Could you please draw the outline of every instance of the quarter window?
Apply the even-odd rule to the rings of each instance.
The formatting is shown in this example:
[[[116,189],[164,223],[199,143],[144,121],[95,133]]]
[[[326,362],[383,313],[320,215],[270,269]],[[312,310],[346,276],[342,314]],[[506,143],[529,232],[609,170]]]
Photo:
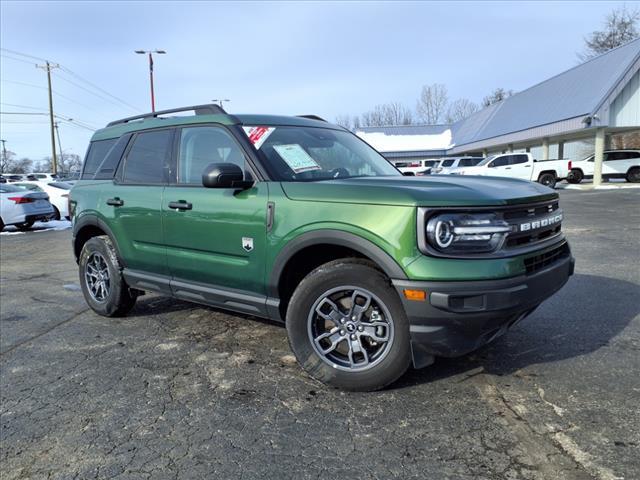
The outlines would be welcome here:
[[[228,132],[218,127],[193,127],[182,129],[178,162],[178,184],[202,184],[202,175],[206,167],[212,163],[232,163],[238,165],[245,172],[245,157],[243,151]]]
[[[126,183],[143,184],[157,184],[165,182],[165,173],[168,169],[168,165],[171,154],[171,149],[173,130],[161,130],[148,132],[137,134],[127,155],[124,169],[123,180]]]
[[[84,164],[83,174],[83,178],[91,178],[96,172],[99,166],[105,158],[110,149],[116,143],[117,139],[106,139],[108,140],[92,141],[88,150]]]

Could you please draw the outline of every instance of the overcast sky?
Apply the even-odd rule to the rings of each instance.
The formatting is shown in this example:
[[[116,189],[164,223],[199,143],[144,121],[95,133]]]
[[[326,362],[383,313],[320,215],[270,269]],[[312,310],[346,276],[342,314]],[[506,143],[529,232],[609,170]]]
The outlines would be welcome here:
[[[399,101],[414,109],[422,84],[445,83],[451,98],[465,97],[477,102],[497,86],[519,91],[576,65],[585,35],[601,26],[606,14],[623,2],[454,2],[438,3],[416,2],[232,2],[17,2],[1,1],[1,47],[62,64],[67,70],[55,70],[52,77],[55,113],[98,129],[109,121],[150,110],[147,60],[133,51],[137,49],[165,49],[168,53],[155,58],[156,109],[163,109],[209,102],[213,98],[229,98],[228,111],[238,113],[317,114],[332,120],[340,114],[358,114],[384,102]],[[1,112],[47,112],[46,73],[35,68],[33,59],[1,51]],[[37,160],[51,153],[47,116],[2,115],[1,135],[10,151]],[[62,149],[83,155],[92,132],[76,125],[60,124]],[[637,8],[640,3],[626,2],[627,7]],[[84,79],[103,90],[98,91]]]

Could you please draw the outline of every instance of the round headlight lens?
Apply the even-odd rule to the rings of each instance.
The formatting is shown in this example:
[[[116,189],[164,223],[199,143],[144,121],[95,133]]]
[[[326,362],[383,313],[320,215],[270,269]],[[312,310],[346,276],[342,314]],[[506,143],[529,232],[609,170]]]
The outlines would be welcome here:
[[[435,226],[434,237],[437,244],[440,248],[446,248],[450,246],[454,239],[453,229],[451,223],[447,221],[438,220]]]

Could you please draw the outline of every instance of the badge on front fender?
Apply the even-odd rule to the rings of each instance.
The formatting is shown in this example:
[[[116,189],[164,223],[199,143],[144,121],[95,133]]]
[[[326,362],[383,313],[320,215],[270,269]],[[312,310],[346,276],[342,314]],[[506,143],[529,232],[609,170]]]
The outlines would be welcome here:
[[[253,250],[254,247],[253,242],[253,238],[249,237],[243,237],[242,240],[242,247],[245,251],[249,252]]]

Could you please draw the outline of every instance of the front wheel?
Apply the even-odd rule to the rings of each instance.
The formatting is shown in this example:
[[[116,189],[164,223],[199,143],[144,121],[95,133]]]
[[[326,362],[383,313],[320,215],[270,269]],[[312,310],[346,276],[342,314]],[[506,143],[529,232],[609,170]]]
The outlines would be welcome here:
[[[627,182],[634,183],[639,183],[640,181],[640,167],[633,167],[627,172],[626,177]]]
[[[410,346],[408,321],[399,298],[386,277],[369,263],[356,259],[343,259],[330,262],[319,267],[309,274],[299,285],[292,296],[286,316],[286,323],[290,345],[299,363],[309,375],[329,385],[353,391],[369,391],[383,388],[398,379],[407,369],[410,363]]]
[[[552,173],[544,173],[539,176],[538,182],[541,184],[546,186],[550,188],[554,188],[556,183],[556,178],[554,174]]]
[[[98,314],[109,317],[122,316],[129,312],[135,304],[137,295],[129,289],[122,275],[121,268],[115,249],[109,237],[105,235],[91,238],[83,246],[79,260],[79,268],[80,284],[87,304]]]
[[[572,169],[568,178],[567,179],[568,182],[572,184],[580,184],[584,177],[584,175],[582,171],[578,169]]]

